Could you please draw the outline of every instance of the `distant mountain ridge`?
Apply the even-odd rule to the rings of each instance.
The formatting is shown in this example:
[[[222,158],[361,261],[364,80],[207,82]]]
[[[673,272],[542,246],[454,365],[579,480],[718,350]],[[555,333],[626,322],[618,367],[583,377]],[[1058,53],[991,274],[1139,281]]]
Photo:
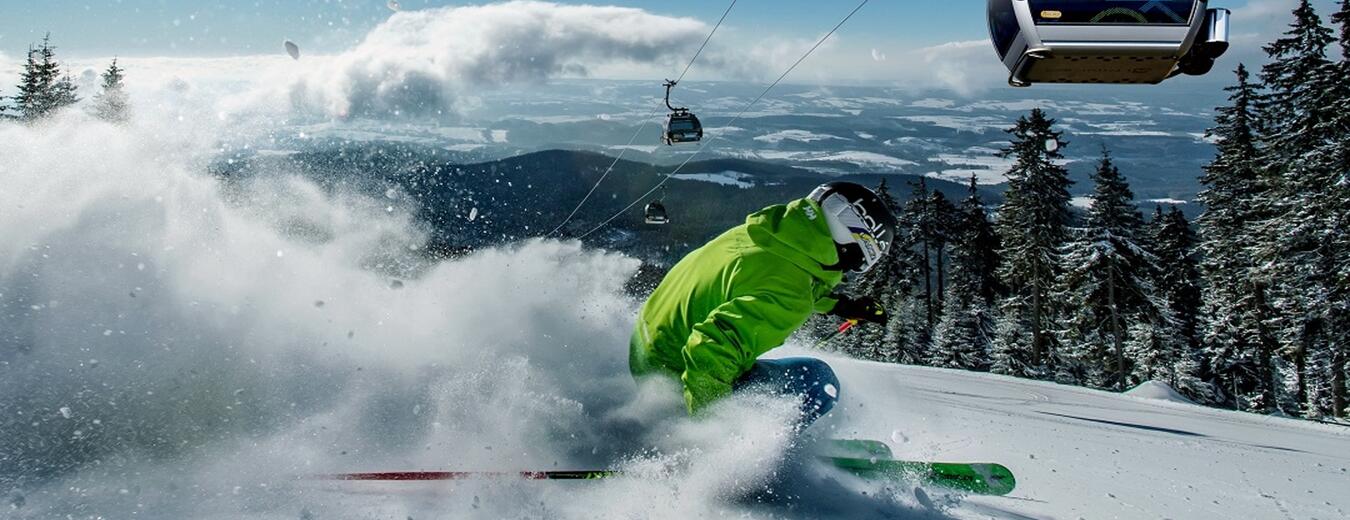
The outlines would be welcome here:
[[[590,151],[551,149],[497,160],[458,164],[453,152],[409,143],[348,142],[290,154],[237,156],[216,166],[217,174],[240,180],[269,171],[299,171],[325,186],[352,188],[376,198],[389,196],[411,206],[419,219],[431,229],[431,250],[451,253],[531,237],[543,237],[559,226],[598,181],[596,190],[554,238],[580,237],[631,203],[637,203],[605,227],[585,237],[587,243],[630,253],[653,263],[669,263],[763,207],[803,197],[821,183],[837,177],[875,187],[884,179],[897,199],[904,200],[920,180],[956,201],[965,196],[967,187],[950,181],[896,173],[831,176],[787,165],[742,159],[719,158],[690,162],[651,197],[638,199],[676,167],[625,160]],[[644,224],[643,209],[651,201],[659,201],[667,208],[671,222],[665,226]],[[997,190],[984,193],[991,204],[999,201]]]

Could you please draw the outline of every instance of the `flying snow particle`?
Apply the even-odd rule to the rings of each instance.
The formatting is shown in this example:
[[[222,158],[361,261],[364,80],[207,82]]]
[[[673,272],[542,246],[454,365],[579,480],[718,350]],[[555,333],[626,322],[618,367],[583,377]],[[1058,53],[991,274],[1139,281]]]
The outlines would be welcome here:
[[[72,410],[68,407],[60,407],[58,411],[62,416],[64,418],[69,420],[72,416]]]
[[[478,209],[475,207],[471,209],[471,210],[468,217],[468,220],[472,222],[473,221],[477,218],[478,214]]]
[[[389,188],[384,193],[385,197],[392,200],[397,198],[398,194],[397,190],[393,188]]]
[[[298,60],[300,57],[300,50],[297,44],[289,40],[285,40],[284,45],[285,49],[288,55],[290,55],[294,60]]]
[[[837,398],[838,394],[837,388],[832,384],[828,384],[824,386],[824,391],[830,398]]]
[[[887,58],[885,54],[877,49],[873,48],[871,51],[871,56],[873,60],[879,62],[886,61]]]
[[[389,9],[396,12],[401,10],[401,3],[397,0],[388,0],[387,4],[386,4]]]

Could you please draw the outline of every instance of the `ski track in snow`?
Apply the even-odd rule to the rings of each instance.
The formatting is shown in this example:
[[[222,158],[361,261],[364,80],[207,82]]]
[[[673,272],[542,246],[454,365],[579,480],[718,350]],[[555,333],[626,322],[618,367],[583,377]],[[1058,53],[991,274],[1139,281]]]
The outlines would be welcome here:
[[[835,427],[844,437],[886,438],[897,429],[911,440],[906,444],[891,443],[897,457],[1000,462],[1010,467],[1018,478],[1018,487],[1010,497],[969,497],[949,514],[957,518],[993,516],[1046,518],[1345,518],[1350,508],[1350,453],[1350,428],[1243,413],[998,376],[847,360],[832,361],[843,383],[844,400]],[[974,442],[953,444],[949,440],[966,438]]]

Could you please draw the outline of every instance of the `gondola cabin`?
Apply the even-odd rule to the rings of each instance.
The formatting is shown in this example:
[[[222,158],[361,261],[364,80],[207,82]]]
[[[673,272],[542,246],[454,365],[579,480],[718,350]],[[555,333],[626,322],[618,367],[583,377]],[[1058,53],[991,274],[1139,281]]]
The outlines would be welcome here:
[[[666,210],[662,204],[658,202],[650,202],[645,209],[645,223],[651,225],[662,225],[670,223],[668,217]]]
[[[1010,72],[1009,85],[1023,87],[1038,83],[1082,83],[1155,84],[1178,74],[1204,75],[1227,49],[1229,11],[1225,9],[1208,9],[1206,0],[989,0],[987,12],[991,39],[1000,58]]]
[[[700,141],[703,136],[703,130],[700,121],[693,113],[686,110],[676,110],[667,115],[663,127],[662,142],[668,145],[672,145],[676,143],[695,142]]]

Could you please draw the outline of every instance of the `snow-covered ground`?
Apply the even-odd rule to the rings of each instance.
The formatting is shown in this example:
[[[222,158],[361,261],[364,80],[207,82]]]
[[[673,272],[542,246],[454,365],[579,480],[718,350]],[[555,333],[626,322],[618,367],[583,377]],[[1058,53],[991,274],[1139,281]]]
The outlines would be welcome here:
[[[1023,518],[1334,519],[1350,514],[1350,428],[1207,408],[1198,406],[984,374],[841,360],[833,363],[842,380],[843,405],[837,431],[839,436],[886,439],[899,457],[967,461],[1000,461],[1018,477],[1018,488],[1008,497],[967,497],[946,513],[957,518]]]
[[[676,174],[671,177],[682,180],[692,180],[737,187],[742,189],[754,187],[754,181],[745,180],[752,178],[749,174],[733,171],[725,171],[717,173]]]

